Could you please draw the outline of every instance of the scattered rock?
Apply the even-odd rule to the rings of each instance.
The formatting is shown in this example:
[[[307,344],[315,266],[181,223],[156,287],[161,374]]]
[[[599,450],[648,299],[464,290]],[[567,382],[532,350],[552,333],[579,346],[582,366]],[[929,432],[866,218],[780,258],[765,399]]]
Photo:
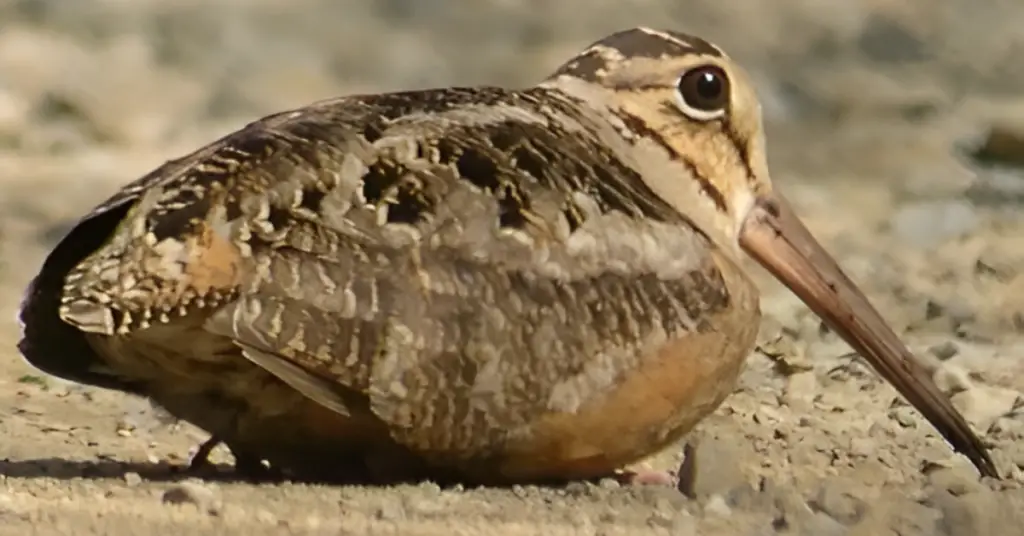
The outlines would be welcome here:
[[[958,497],[948,492],[941,491],[932,496],[931,501],[941,512],[941,517],[938,524],[942,534],[949,536],[973,536],[993,533],[989,530],[989,524],[984,517],[979,517],[975,502],[965,498]]]
[[[1024,199],[1024,178],[1018,169],[1002,169],[994,168],[981,173],[964,192],[964,198],[979,206],[997,207],[1010,206],[1017,207]]]
[[[801,521],[801,534],[805,534],[817,536],[844,536],[848,534],[849,530],[847,527],[823,512],[818,512]]]
[[[938,490],[942,490],[947,492],[954,496],[961,496],[968,493],[984,491],[985,489],[972,469],[961,467],[940,467],[942,466],[926,471],[929,485]]]
[[[775,495],[774,505],[776,510],[772,525],[778,530],[802,533],[801,528],[808,524],[815,514],[795,489],[779,489]]]
[[[812,509],[826,514],[835,520],[846,525],[851,525],[859,521],[867,510],[867,504],[854,493],[849,484],[833,479],[829,479],[824,482],[813,499],[808,503]]]
[[[276,524],[278,520],[276,516],[271,512],[267,510],[263,509],[258,509],[256,512],[254,517],[260,522],[266,524]]]
[[[968,372],[958,366],[948,363],[944,363],[936,368],[933,374],[933,379],[940,390],[950,396],[954,394],[963,392],[972,389],[972,384]]]
[[[377,510],[375,513],[375,518],[386,521],[399,521],[405,519],[407,514],[404,505],[398,500],[386,500]]]
[[[890,410],[889,415],[890,418],[895,420],[899,425],[905,428],[916,428],[918,416],[916,410],[911,407],[905,406],[901,406]]]
[[[732,510],[727,503],[725,499],[722,495],[716,494],[709,497],[707,501],[704,505],[704,512],[707,514],[722,517],[726,517],[732,514]]]
[[[712,495],[728,493],[731,489],[739,487],[747,482],[741,468],[742,455],[734,442],[714,436],[701,434],[688,440],[684,450],[684,459],[678,473],[678,490],[691,499],[704,499]]]
[[[962,200],[930,200],[906,203],[895,212],[890,221],[894,234],[905,241],[921,248],[934,247],[949,239],[962,236],[974,230],[978,224],[978,217],[975,209],[969,202]]]
[[[190,504],[195,506],[204,511],[211,512],[217,511],[219,507],[218,500],[218,494],[208,486],[199,482],[189,481],[183,481],[172,486],[165,491],[162,496],[162,502],[166,504],[172,504],[179,505]]]
[[[930,56],[930,50],[918,36],[906,25],[884,13],[875,13],[868,17],[858,42],[860,50],[870,59],[876,61],[898,63],[922,61]]]
[[[140,485],[142,482],[142,477],[136,472],[126,472],[123,476],[126,485],[130,487],[134,487]]]
[[[945,341],[943,342],[929,347],[927,351],[940,361],[945,361],[959,355],[959,348],[957,344],[951,341]]]
[[[965,390],[952,396],[951,401],[954,405],[977,430],[986,431],[994,424],[997,419],[1010,413],[1014,407],[1021,394],[1015,390],[985,385],[978,385],[971,389]]]
[[[1004,123],[990,126],[981,141],[973,151],[971,155],[977,162],[988,164],[999,164],[1017,166],[1024,166],[1024,125]]]
[[[793,374],[787,377],[782,399],[783,403],[792,408],[801,409],[810,405],[817,393],[818,389],[818,381],[814,371],[804,371]]]

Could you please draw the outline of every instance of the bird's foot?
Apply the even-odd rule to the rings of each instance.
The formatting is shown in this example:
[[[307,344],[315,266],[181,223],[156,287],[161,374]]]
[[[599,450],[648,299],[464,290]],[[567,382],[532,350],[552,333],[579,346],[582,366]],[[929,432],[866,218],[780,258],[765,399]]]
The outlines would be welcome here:
[[[631,470],[623,470],[616,473],[614,478],[621,485],[645,485],[664,486],[675,487],[678,478],[672,472],[668,471],[649,469],[633,469]]]

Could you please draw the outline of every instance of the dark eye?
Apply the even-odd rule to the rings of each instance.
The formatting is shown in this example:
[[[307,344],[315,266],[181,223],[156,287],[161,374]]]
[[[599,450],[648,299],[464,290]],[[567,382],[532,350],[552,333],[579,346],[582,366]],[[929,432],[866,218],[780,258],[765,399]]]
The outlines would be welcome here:
[[[709,120],[719,117],[724,114],[728,106],[730,98],[730,85],[728,77],[720,67],[709,65],[694,68],[686,72],[678,79],[677,88],[683,111],[695,119],[702,120]]]

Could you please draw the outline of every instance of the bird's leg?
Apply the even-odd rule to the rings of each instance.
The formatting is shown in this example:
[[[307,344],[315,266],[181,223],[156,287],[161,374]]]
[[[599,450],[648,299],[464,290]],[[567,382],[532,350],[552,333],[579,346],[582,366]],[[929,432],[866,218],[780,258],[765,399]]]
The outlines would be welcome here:
[[[235,472],[244,478],[255,480],[271,480],[281,476],[278,472],[264,464],[261,458],[231,445],[216,435],[211,435],[209,439],[200,445],[193,456],[187,469],[187,473],[200,473],[211,466],[209,455],[216,446],[223,443],[227,446],[235,459]]]
[[[199,446],[196,452],[192,457],[188,466],[187,472],[192,473],[197,473],[203,471],[211,466],[209,455],[216,446],[222,442],[217,436],[212,436]]]

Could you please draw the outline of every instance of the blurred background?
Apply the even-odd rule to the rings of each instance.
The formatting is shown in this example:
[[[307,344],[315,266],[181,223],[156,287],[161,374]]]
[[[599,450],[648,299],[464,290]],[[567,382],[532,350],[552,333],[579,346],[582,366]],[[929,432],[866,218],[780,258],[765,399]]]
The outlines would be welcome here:
[[[96,144],[139,145],[167,143],[204,123],[232,122],[341,93],[459,84],[528,84],[595,39],[617,29],[640,24],[668,27],[696,33],[719,43],[754,72],[772,126],[822,121],[833,127],[852,121],[934,122],[967,106],[975,113],[995,112],[975,102],[1008,99],[1024,90],[1024,4],[1011,0],[849,0],[840,3],[817,0],[732,0],[345,0],[2,0],[0,8],[0,147],[21,152],[62,152]]]
[[[1016,267],[1024,264],[1016,207],[1024,198],[1024,178],[1016,168],[1024,159],[1024,2],[1003,0],[555,0],[0,0],[0,279],[6,266],[12,301],[45,252],[75,219],[120,185],[259,116],[339,94],[460,84],[529,85],[597,38],[616,30],[640,24],[696,33],[721,45],[751,72],[764,105],[773,175],[856,278],[915,318],[960,310],[954,327],[982,316],[996,332],[1024,330],[1021,305],[1006,288],[1024,287]]]

